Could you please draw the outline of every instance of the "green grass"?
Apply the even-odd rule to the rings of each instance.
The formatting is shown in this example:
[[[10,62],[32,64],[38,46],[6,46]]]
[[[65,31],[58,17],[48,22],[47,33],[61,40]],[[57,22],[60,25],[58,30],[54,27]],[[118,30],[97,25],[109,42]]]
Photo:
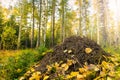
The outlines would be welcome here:
[[[107,46],[109,47],[102,48],[107,52],[113,54],[120,54],[120,49],[119,48],[111,47]]]
[[[43,47],[41,48],[40,46],[40,48],[33,50],[30,49],[26,50],[6,51],[1,51],[0,54],[0,80],[14,80],[18,79],[18,77],[22,76],[28,69],[30,67],[40,60],[43,56],[43,52],[47,50],[48,49]]]

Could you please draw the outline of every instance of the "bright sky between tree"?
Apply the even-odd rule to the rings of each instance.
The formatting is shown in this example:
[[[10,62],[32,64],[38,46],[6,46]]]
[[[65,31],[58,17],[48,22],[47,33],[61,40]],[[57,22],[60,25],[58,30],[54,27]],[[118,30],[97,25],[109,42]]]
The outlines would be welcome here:
[[[115,19],[115,20],[120,18],[120,0],[109,0],[109,8],[113,11]],[[0,0],[0,1],[2,5],[3,6],[7,8],[10,6],[14,6],[15,4],[15,2],[19,1],[17,0]],[[77,7],[73,7],[75,6],[74,3],[75,0],[69,0],[69,4],[71,8],[75,9]]]

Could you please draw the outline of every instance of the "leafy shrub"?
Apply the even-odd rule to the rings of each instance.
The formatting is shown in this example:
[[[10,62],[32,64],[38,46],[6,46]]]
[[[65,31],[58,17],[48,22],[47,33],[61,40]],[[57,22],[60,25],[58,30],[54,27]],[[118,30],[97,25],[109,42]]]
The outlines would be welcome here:
[[[43,45],[42,45],[38,48],[37,49],[40,54],[43,52],[47,51],[47,48]]]
[[[4,49],[15,49],[17,44],[17,38],[16,34],[15,36],[16,32],[12,27],[7,27],[9,26],[5,27],[4,26],[4,31],[1,35],[2,39],[1,40],[3,48]]]

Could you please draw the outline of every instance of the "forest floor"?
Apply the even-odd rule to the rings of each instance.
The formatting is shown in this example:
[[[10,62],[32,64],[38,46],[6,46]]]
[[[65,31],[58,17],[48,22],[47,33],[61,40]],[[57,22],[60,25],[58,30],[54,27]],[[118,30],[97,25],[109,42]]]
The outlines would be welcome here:
[[[18,80],[18,77],[22,76],[28,69],[28,68],[32,66],[41,59],[43,55],[41,54],[45,51],[47,50],[43,48],[42,47],[42,52],[41,49],[37,48],[39,49],[33,49],[35,50],[30,49],[22,50],[1,50],[0,53],[0,80]]]
[[[119,49],[115,50],[113,49],[115,48],[105,48],[104,50],[97,44],[93,41],[88,39],[89,38],[82,37],[84,38],[73,36],[68,38],[64,40],[64,42],[59,45],[55,46],[53,49],[49,50],[43,47],[37,48],[39,49],[31,50],[30,49],[26,50],[7,51],[0,51],[0,71],[1,75],[0,76],[0,80],[24,80],[52,80],[50,79],[59,80],[119,80],[120,78],[120,51]]]

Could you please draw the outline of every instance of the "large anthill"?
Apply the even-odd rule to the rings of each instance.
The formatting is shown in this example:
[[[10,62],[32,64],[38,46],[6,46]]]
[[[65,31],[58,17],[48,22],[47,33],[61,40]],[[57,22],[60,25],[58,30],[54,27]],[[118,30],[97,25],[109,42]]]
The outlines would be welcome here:
[[[73,60],[77,63],[74,64],[74,66],[71,66],[68,71],[68,72],[70,71],[74,71],[78,68],[83,66],[85,63],[88,64],[98,64],[102,62],[100,61],[106,60],[106,56],[109,56],[109,54],[104,51],[97,43],[92,40],[89,39],[85,37],[75,36],[71,36],[73,37],[66,38],[62,44],[58,45],[57,46],[53,48],[53,52],[49,53],[48,52],[40,62],[40,64],[39,62],[40,66],[35,68],[36,70],[41,72],[43,73],[47,70],[46,67],[48,65],[52,64],[56,62],[58,63],[63,62],[67,62],[67,60]]]

